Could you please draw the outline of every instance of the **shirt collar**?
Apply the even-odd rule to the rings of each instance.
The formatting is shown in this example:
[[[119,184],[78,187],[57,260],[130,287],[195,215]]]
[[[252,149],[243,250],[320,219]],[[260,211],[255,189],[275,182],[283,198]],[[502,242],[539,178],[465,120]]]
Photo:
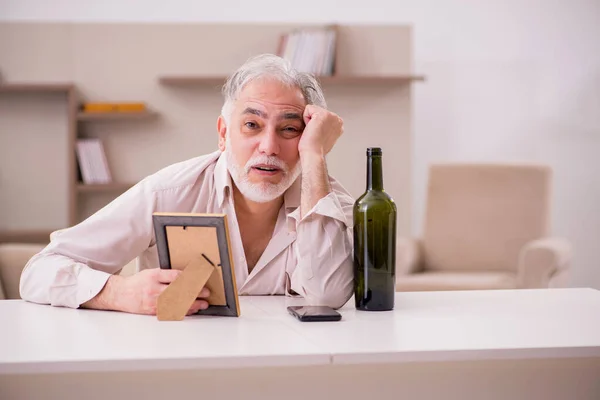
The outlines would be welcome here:
[[[230,175],[227,166],[226,157],[225,153],[221,152],[214,169],[214,174],[215,186],[218,203],[220,208],[222,208],[226,196],[226,192],[231,193],[232,188],[232,184]]]
[[[232,194],[232,180],[227,167],[227,156],[222,152],[219,157],[215,166],[214,173],[215,185],[217,198],[220,208],[222,208],[226,196]],[[301,184],[301,174],[284,194],[284,205],[286,209],[292,211],[300,206]]]
[[[302,185],[301,180],[302,178],[300,174],[295,181],[288,189],[284,194],[284,204],[285,208],[289,210],[298,208],[300,206],[301,192],[301,187]]]

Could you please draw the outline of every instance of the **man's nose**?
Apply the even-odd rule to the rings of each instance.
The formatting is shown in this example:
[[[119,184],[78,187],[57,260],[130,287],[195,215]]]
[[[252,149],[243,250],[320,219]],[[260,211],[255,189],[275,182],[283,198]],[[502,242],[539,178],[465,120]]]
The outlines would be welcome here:
[[[278,136],[276,130],[272,128],[266,128],[263,132],[259,145],[259,151],[267,155],[276,155],[279,153],[279,149]]]

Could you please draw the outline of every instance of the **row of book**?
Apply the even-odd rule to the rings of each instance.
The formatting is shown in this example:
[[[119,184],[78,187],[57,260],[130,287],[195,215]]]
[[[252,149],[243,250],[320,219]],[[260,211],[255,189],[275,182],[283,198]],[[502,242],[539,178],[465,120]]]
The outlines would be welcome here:
[[[313,74],[317,76],[330,76],[334,74],[336,39],[336,30],[332,28],[325,28],[323,29],[310,29],[298,30],[282,35],[279,46],[277,51],[278,55],[290,61],[293,67],[299,71]]]
[[[81,179],[86,184],[106,184],[112,182],[112,176],[108,164],[103,144],[99,138],[87,138],[85,139],[78,139],[76,145],[76,153]]]

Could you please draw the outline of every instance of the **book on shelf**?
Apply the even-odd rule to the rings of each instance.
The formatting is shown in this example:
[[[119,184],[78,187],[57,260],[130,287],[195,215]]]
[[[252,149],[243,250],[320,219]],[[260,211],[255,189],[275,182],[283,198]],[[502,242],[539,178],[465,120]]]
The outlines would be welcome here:
[[[89,138],[85,139],[77,139],[76,148],[77,159],[82,181],[85,184],[107,184],[112,182],[112,178],[103,145],[100,139],[96,138]]]
[[[122,113],[131,112],[142,112],[147,111],[146,104],[141,102],[88,102],[82,104],[81,111],[88,113],[115,113],[124,112]]]
[[[313,74],[316,76],[330,76],[334,74],[336,41],[336,30],[333,28],[306,28],[292,31],[281,36],[279,45],[277,51],[278,55],[290,61],[293,67],[299,71]]]

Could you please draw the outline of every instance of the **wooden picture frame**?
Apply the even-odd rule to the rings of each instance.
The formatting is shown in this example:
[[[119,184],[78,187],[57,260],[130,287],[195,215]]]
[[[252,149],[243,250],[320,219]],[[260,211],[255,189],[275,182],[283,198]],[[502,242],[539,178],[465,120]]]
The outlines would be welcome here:
[[[212,265],[214,269],[205,286],[210,290],[209,307],[198,312],[199,315],[230,316],[239,317],[240,312],[234,266],[228,229],[227,218],[225,214],[166,213],[165,213],[157,212],[152,214],[160,268],[163,269],[178,269],[183,270],[195,258],[202,257]]]

